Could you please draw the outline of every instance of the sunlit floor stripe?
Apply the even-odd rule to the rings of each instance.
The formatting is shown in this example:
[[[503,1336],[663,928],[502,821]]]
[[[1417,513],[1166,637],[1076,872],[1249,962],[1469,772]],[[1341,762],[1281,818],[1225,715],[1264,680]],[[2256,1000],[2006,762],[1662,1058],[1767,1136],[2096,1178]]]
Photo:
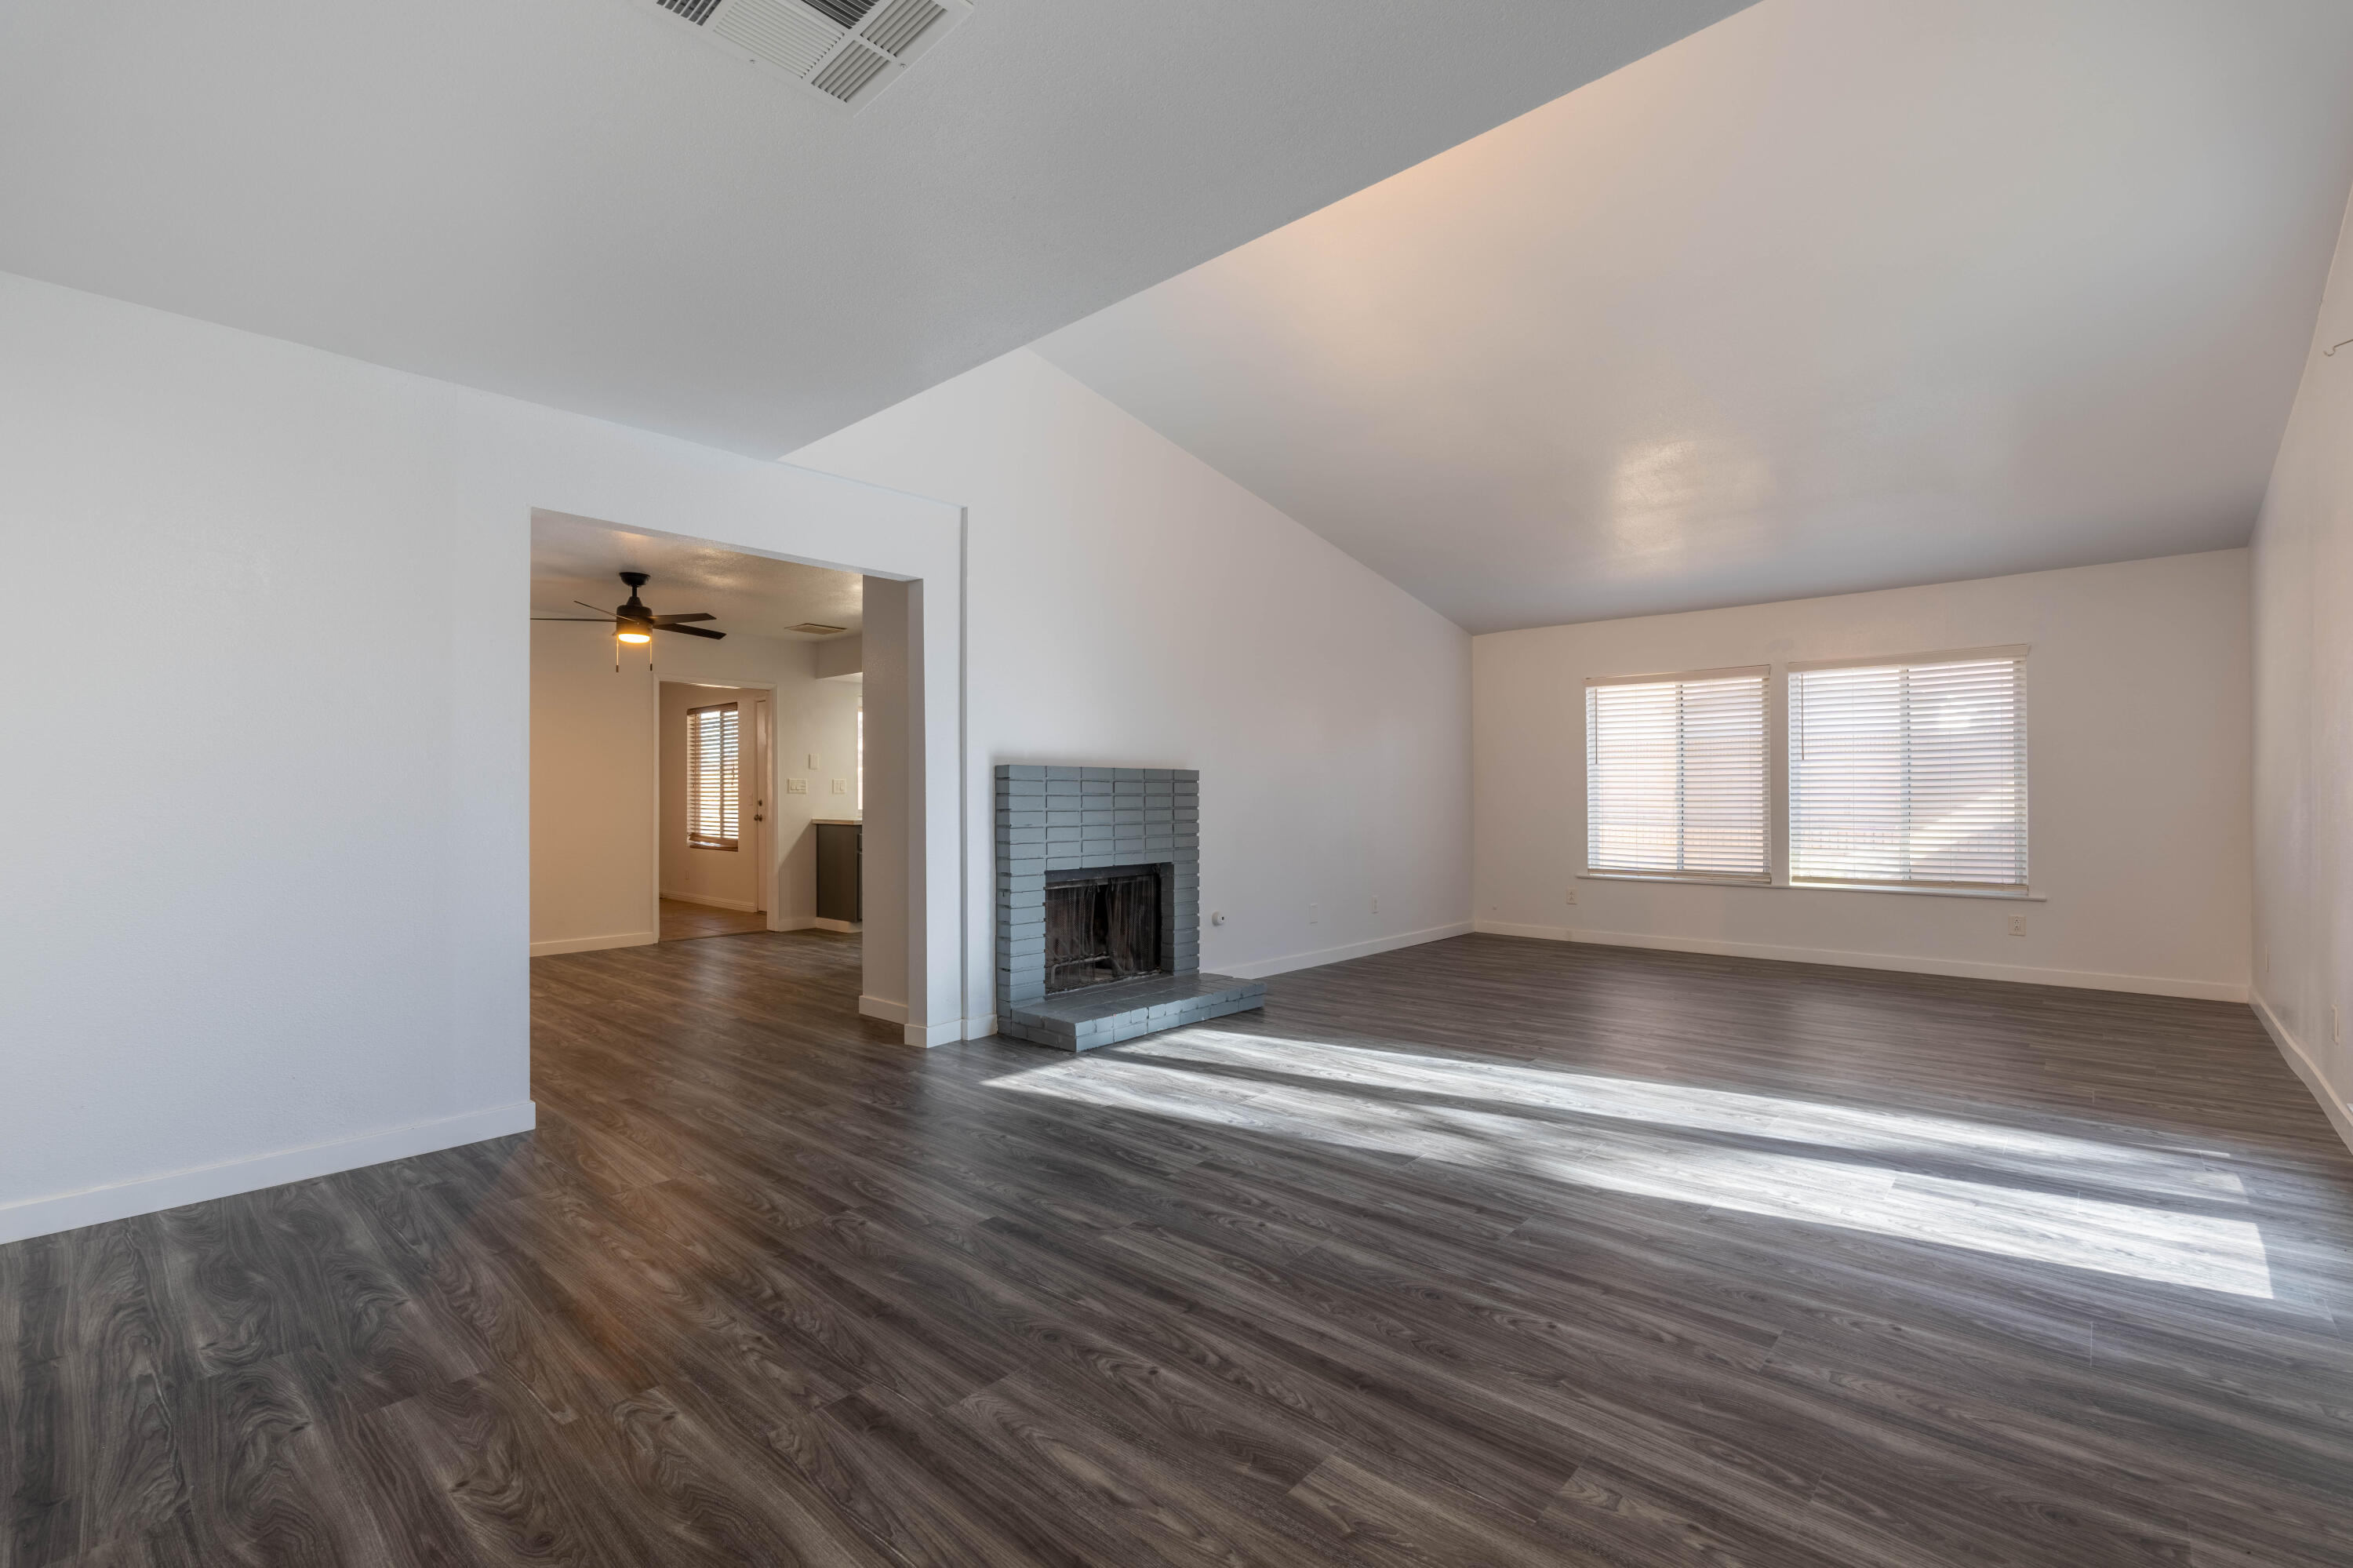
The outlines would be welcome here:
[[[2245,1202],[2237,1176],[2196,1155],[1945,1118],[1504,1064],[1462,1061],[1198,1028],[997,1078],[996,1086],[1331,1144],[1405,1154],[1534,1179],[1876,1234],[2242,1296],[2271,1297],[2271,1278],[2260,1229],[2244,1218],[2116,1201],[2121,1192],[2210,1204]],[[1904,1164],[1971,1168],[1985,1181],[1904,1168]],[[2098,1188],[2106,1197],[2047,1190],[2061,1185]]]

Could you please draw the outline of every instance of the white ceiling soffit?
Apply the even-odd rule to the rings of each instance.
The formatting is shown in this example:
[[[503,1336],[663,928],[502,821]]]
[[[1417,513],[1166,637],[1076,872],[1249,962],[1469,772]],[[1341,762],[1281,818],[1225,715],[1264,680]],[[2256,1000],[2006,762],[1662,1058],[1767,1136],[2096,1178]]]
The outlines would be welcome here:
[[[834,636],[800,630],[804,624],[832,626],[851,633],[862,628],[862,577],[854,574],[731,551],[702,541],[635,530],[559,513],[537,512],[532,525],[531,601],[533,616],[591,615],[576,600],[605,610],[621,605],[630,591],[617,577],[623,570],[645,571],[650,579],[640,591],[642,601],[657,614],[711,612],[710,630],[806,641]]]
[[[2353,6],[2343,0],[1771,0],[1601,81],[1056,334],[1038,346],[1049,358],[1472,631],[1753,602],[2230,546],[2247,540],[2301,369],[2353,168]]]
[[[0,269],[764,457],[783,454],[1553,99],[1736,10],[1737,0],[987,0],[857,114],[702,42],[640,0],[424,0],[322,5],[267,0],[111,0],[108,5],[0,5]]]

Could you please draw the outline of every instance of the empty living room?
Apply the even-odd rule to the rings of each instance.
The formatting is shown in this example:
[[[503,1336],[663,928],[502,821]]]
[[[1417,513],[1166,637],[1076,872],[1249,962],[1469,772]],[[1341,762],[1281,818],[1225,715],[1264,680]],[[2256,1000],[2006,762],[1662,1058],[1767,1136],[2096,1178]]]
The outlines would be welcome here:
[[[440,0],[0,5],[0,540],[18,628],[0,823],[0,1568],[2347,1568],[2353,1543],[2353,5],[2338,0]]]

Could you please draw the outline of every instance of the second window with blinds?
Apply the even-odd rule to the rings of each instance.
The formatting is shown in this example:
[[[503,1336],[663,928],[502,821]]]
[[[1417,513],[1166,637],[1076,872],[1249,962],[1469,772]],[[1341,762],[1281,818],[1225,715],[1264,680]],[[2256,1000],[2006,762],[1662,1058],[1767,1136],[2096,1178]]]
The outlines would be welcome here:
[[[736,703],[695,707],[688,710],[688,804],[690,845],[697,848],[734,851],[738,849],[740,821],[739,711]]]
[[[2023,891],[2027,884],[2024,666],[2021,650],[1996,650],[1904,662],[1792,666],[1788,675],[1789,872],[1791,883]]]
[[[1797,885],[2024,892],[2028,885],[2024,649],[1999,649],[1909,659],[1792,664],[1787,684],[1788,884]],[[1767,828],[1771,779],[1767,737],[1768,667],[1747,667],[1662,677],[1591,678],[1586,683],[1588,873],[1765,884],[1774,881]]]

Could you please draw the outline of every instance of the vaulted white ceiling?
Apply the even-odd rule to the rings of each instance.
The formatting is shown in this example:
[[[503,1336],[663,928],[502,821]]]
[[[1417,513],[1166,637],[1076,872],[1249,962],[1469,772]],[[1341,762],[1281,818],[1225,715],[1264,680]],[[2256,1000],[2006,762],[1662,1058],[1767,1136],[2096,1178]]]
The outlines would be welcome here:
[[[1768,0],[1593,85],[1064,330],[1039,345],[1048,357],[1473,631],[1764,600],[2234,546],[2247,539],[2304,359],[2353,167],[2353,5],[2342,0]]]
[[[757,455],[781,454],[1475,134],[1736,10],[1736,0],[991,0],[855,118],[714,48],[628,0],[202,0],[0,5],[0,268]]]

